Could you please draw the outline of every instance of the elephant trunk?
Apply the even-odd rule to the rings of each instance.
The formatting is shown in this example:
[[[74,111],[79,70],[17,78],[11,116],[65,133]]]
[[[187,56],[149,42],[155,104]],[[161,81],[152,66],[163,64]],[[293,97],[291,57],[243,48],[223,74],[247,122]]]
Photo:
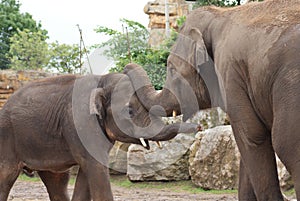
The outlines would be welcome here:
[[[153,114],[160,116],[169,116],[174,115],[174,111],[178,116],[181,112],[180,106],[175,96],[168,88],[164,87],[162,91],[158,92],[155,90],[150,81],[145,70],[136,64],[128,64],[124,69],[124,73],[128,75],[136,92],[139,99],[145,108]]]

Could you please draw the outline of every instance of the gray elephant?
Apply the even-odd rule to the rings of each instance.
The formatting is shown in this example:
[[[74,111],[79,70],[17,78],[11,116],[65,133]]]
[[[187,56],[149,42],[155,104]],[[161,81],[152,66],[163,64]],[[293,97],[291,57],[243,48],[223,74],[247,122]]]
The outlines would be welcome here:
[[[130,64],[125,68],[125,72],[131,77],[138,96],[145,107],[149,110],[155,105],[160,105],[165,111],[157,110],[157,114],[171,115],[173,110],[183,114],[184,121],[199,110],[216,106],[220,106],[228,113],[233,128],[234,134],[241,156],[239,186],[239,201],[282,201],[283,197],[279,185],[275,159],[275,152],[292,175],[298,200],[300,200],[300,135],[299,131],[300,109],[300,1],[267,0],[263,2],[251,3],[233,8],[202,7],[189,14],[184,24],[168,59],[167,78],[164,89],[160,93],[156,93],[150,83],[146,78],[146,73],[136,65]]]
[[[191,124],[181,124],[163,125],[160,119],[150,115],[137,99],[129,78],[125,75],[116,73],[99,76],[85,76],[81,77],[71,76],[62,76],[40,80],[26,85],[11,96],[0,112],[0,201],[7,201],[10,190],[22,169],[29,171],[36,170],[46,186],[51,201],[65,201],[69,200],[67,189],[69,177],[68,168],[78,164],[79,168],[72,200],[77,201],[87,200],[102,201],[109,201],[113,200],[109,179],[108,168],[108,153],[116,140],[143,145],[145,148],[149,148],[148,140],[158,141],[165,140],[175,137],[178,132],[195,132],[199,127]]]

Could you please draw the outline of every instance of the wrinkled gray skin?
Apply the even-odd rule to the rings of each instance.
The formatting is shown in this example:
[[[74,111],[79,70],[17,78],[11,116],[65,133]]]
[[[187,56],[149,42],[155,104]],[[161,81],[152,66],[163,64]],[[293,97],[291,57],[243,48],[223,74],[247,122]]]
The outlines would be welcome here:
[[[300,1],[267,0],[260,3],[251,3],[233,8],[202,7],[189,14],[168,59],[167,79],[163,90],[159,94],[154,91],[141,68],[133,64],[127,66],[124,71],[130,75],[142,103],[148,110],[155,105],[160,105],[164,108],[167,115],[171,115],[173,109],[179,113],[183,113],[185,120],[198,110],[220,105],[229,115],[235,138],[241,154],[241,159],[239,185],[239,201],[282,201],[283,197],[279,185],[275,159],[275,152],[292,175],[298,200],[300,200],[300,125],[300,27],[299,23],[300,15]]]
[[[76,164],[80,167],[76,182],[72,201],[86,201],[90,200],[99,201],[109,201],[113,200],[107,167],[108,153],[113,144],[117,140],[130,143],[141,144],[139,138],[144,137],[149,149],[148,140],[160,141],[175,137],[178,132],[194,132],[199,128],[191,124],[175,124],[164,126],[159,119],[152,118],[136,97],[129,78],[123,74],[109,74],[101,76],[78,77],[72,76],[63,76],[46,79],[31,83],[20,89],[10,97],[0,113],[0,201],[6,201],[10,190],[22,169],[29,171],[36,170],[47,188],[51,201],[68,201],[67,187],[69,176],[68,169]],[[96,83],[94,89],[86,86],[89,81]],[[82,101],[77,98],[84,98],[83,103],[79,105]],[[145,130],[149,132],[138,133]]]

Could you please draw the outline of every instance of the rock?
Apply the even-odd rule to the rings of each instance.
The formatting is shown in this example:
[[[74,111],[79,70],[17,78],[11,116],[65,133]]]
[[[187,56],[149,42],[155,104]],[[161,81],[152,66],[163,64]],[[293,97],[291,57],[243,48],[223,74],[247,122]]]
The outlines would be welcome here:
[[[190,157],[189,161],[190,167],[189,169],[192,181],[196,185],[205,189],[218,189],[216,190],[234,189],[238,189],[238,177],[240,156],[232,131],[231,126],[220,126],[200,132],[196,135],[196,139],[190,149]],[[290,175],[277,156],[276,156],[279,180],[281,188],[285,191],[289,190],[293,188],[293,183]]]
[[[43,78],[50,77],[58,75],[56,74],[49,73],[42,71],[38,71],[28,70],[24,71],[8,70],[1,70],[0,73],[0,107],[1,109],[6,102],[9,97],[18,89],[25,84],[31,81]]]
[[[196,140],[190,148],[191,152],[189,161],[190,165],[189,171],[194,184],[205,189],[215,189],[219,190],[232,189],[237,189],[238,185],[238,175],[240,155],[233,136],[231,126],[219,126],[212,129],[209,129],[196,135]]]
[[[149,150],[144,149],[142,146],[136,145],[130,145],[128,152],[128,166],[127,173],[129,180],[134,181],[159,181],[182,180],[186,180],[190,178],[189,173],[188,166],[189,148],[194,140],[194,134],[189,135],[187,134],[178,134],[174,139],[165,142],[161,142],[163,149],[159,149],[155,142],[150,142],[151,149]]]
[[[283,191],[287,191],[293,188],[294,187],[292,179],[290,174],[287,170],[284,165],[276,155],[276,157],[277,166],[279,181],[280,181],[280,185]]]
[[[152,2],[148,2],[144,8],[144,12],[148,15],[149,15],[149,27],[151,31],[157,33],[156,29],[160,29],[157,31],[162,33],[164,34],[158,37],[157,36],[159,35],[155,34],[151,34],[150,36],[149,43],[152,47],[156,47],[160,44],[161,44],[163,40],[165,35],[165,31],[164,30],[166,26],[165,23],[166,23],[165,10],[165,1],[163,0],[156,0]],[[169,0],[168,3],[169,17],[169,21],[170,27],[176,29],[178,28],[177,19],[182,16],[186,16],[190,11],[191,9],[190,4],[187,3],[183,0]],[[163,29],[163,31],[160,30]]]
[[[121,143],[123,142],[116,141],[116,142],[109,154],[109,164],[110,174],[126,174],[127,172],[127,152],[130,145],[131,144],[125,143]]]
[[[229,119],[226,113],[220,108],[214,108],[210,109],[202,110],[196,113],[188,122],[191,122],[199,124],[205,129],[213,128],[217,126],[225,125],[229,125]]]

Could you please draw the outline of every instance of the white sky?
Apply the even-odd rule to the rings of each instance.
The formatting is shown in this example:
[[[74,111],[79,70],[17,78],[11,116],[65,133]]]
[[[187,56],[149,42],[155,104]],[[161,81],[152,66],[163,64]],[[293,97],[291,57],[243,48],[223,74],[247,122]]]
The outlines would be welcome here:
[[[99,0],[84,0],[79,1],[69,0],[20,0],[21,6],[21,12],[27,12],[31,14],[36,21],[40,21],[44,29],[48,30],[48,34],[50,37],[50,41],[59,41],[59,43],[78,44],[80,40],[78,28],[76,25],[79,24],[83,32],[83,38],[87,47],[101,42],[105,40],[101,34],[95,32],[94,29],[100,25],[115,29],[121,30],[121,24],[118,19],[125,18],[139,22],[147,27],[149,20],[148,16],[143,12],[144,6],[151,0],[105,0],[107,1]]]

